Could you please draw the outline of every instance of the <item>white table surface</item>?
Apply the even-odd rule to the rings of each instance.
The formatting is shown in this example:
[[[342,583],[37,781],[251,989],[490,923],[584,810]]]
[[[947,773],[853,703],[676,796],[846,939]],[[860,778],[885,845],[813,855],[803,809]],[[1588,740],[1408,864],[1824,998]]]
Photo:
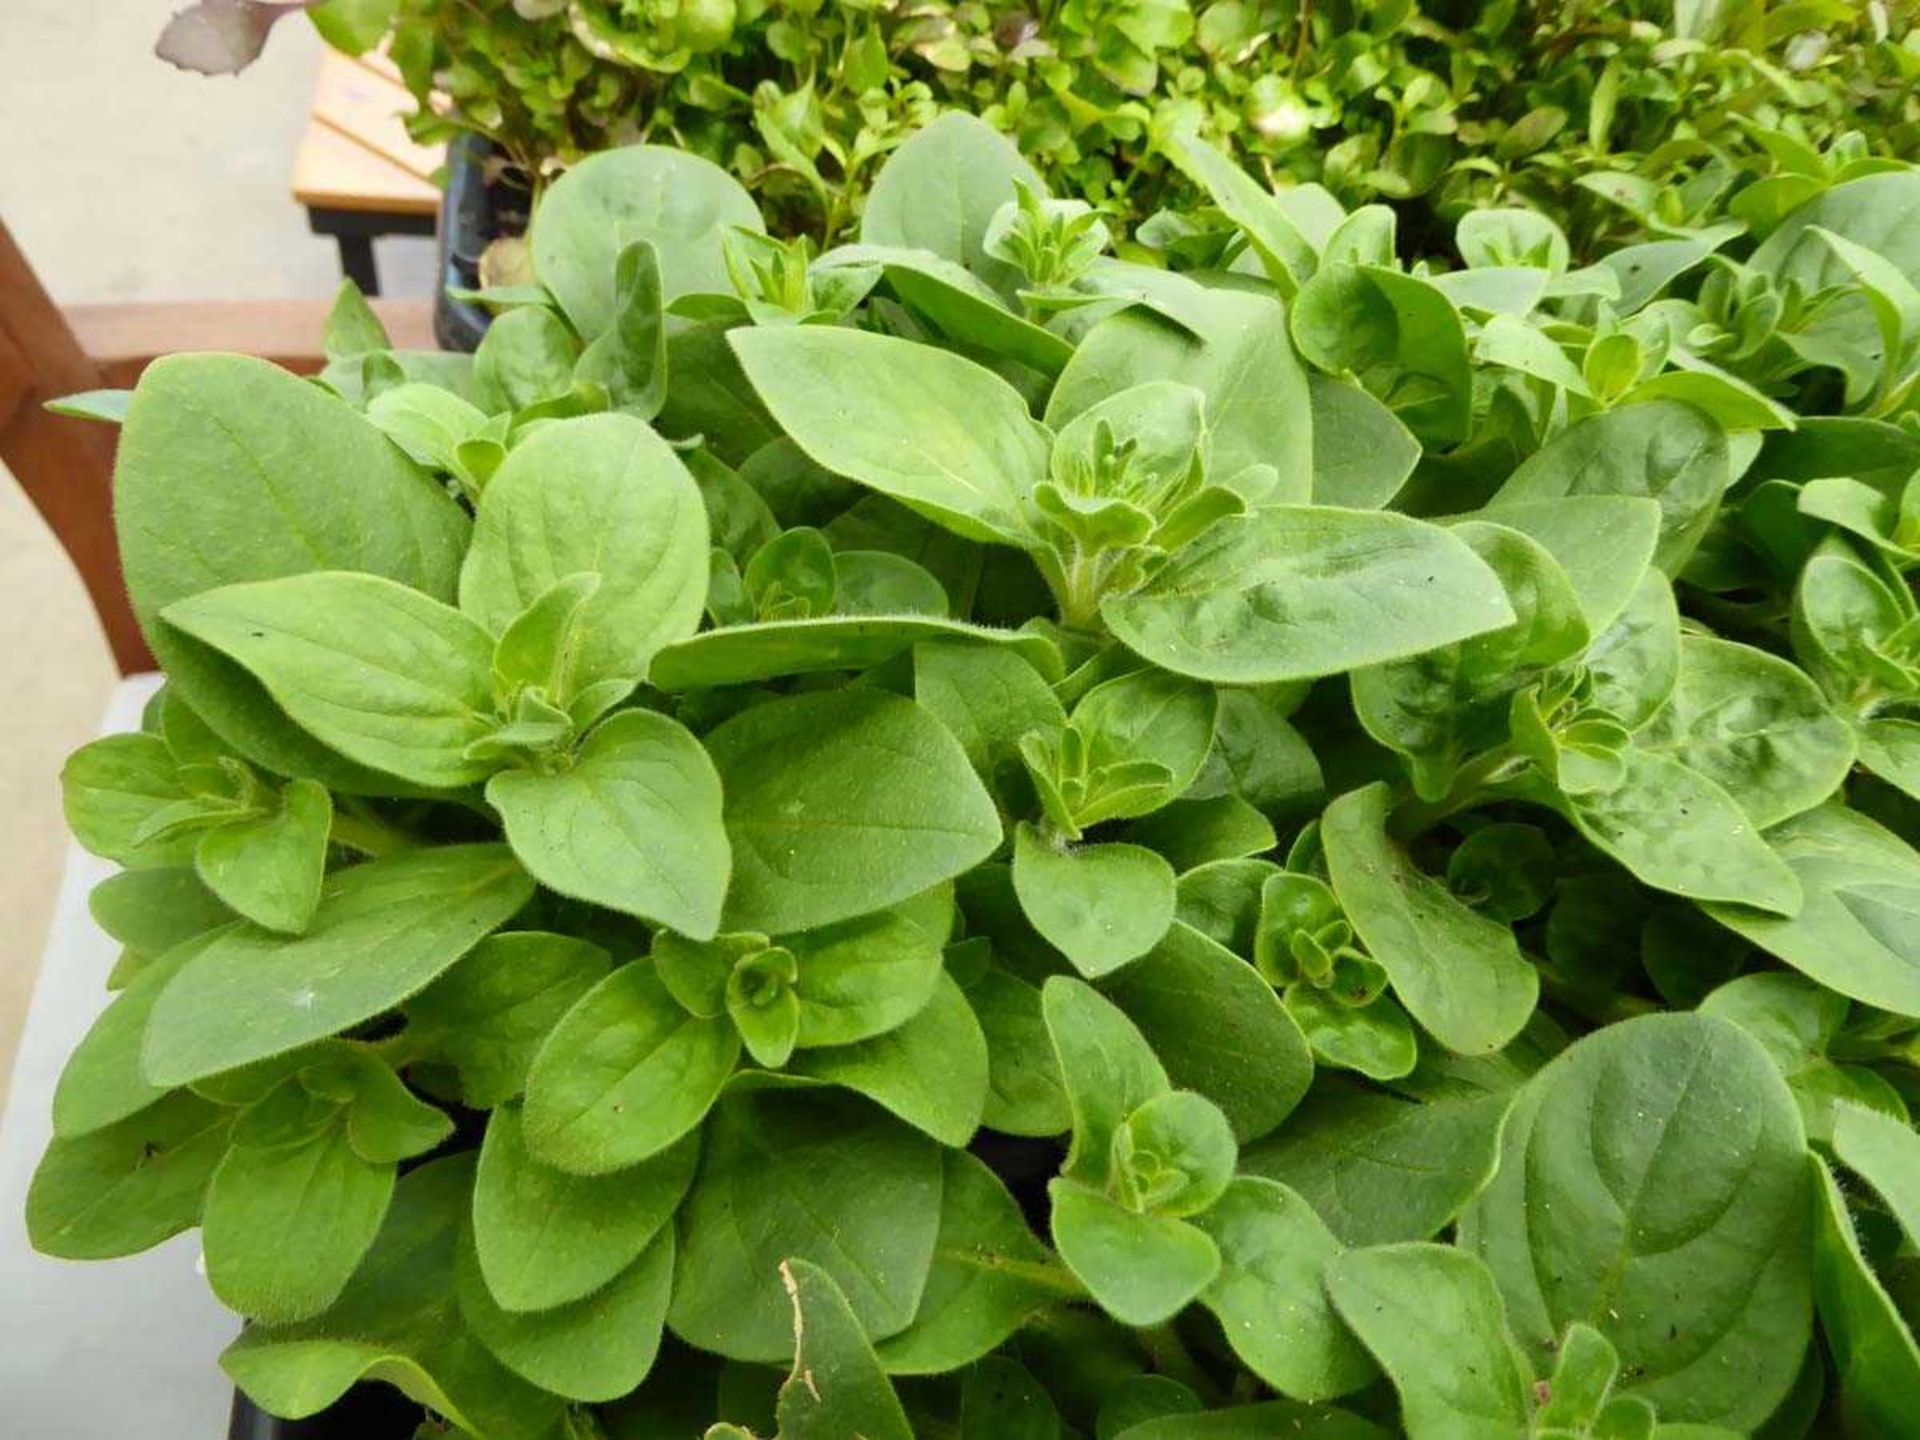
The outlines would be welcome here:
[[[119,947],[94,924],[86,908],[87,893],[114,868],[72,846],[0,1123],[0,1436],[21,1440],[223,1440],[233,1391],[217,1365],[217,1355],[238,1331],[238,1320],[215,1301],[199,1271],[198,1232],[189,1232],[141,1255],[113,1261],[69,1262],[39,1256],[28,1244],[23,1215],[29,1180],[50,1135],[50,1097],[67,1056],[111,997],[104,987]],[[142,675],[124,682],[111,701],[101,733],[134,729],[159,677]]]

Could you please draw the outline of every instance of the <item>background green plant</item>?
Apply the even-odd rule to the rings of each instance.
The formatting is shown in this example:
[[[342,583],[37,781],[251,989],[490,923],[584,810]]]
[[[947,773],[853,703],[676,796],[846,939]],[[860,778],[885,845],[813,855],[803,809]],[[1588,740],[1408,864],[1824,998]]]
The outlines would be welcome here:
[[[1395,210],[1302,184],[1277,193],[1200,141],[1169,147],[1210,213],[1183,217],[1177,269],[1114,258],[1112,233],[977,120],[946,115],[892,155],[847,246],[775,240],[738,182],[683,150],[638,146],[585,159],[546,191],[529,244],[539,284],[514,291],[474,356],[398,353],[350,289],[336,306],[318,384],[236,356],[173,356],[123,394],[67,407],[122,422],[116,501],[128,588],[169,680],[138,731],[81,749],[63,775],[75,835],[122,867],[92,902],[125,951],[113,1001],[68,1064],[27,1210],[34,1243],[71,1259],[128,1254],[198,1224],[214,1291],[253,1322],[223,1363],[265,1408],[306,1415],[371,1374],[475,1437],[1002,1437],[1649,1440],[1902,1435],[1920,1384],[1913,1328],[1920,1219],[1920,852],[1920,170],[1793,149],[1762,238],[1711,219],[1577,265],[1565,231],[1535,211],[1489,206],[1461,219],[1447,267],[1405,253]],[[980,1154],[1038,1162],[1026,1212]]]
[[[1621,220],[1578,188],[1589,170],[1628,171],[1693,213],[1769,167],[1769,133],[1819,148],[1852,128],[1873,154],[1912,155],[1920,135],[1920,56],[1911,3],[1479,5],[1249,0],[1070,0],[1029,8],[962,3],[770,3],[766,0],[582,0],[573,4],[479,0],[400,0],[362,8],[359,30],[332,23],[335,40],[363,44],[391,8],[393,50],[417,96],[439,87],[449,102],[414,118],[423,139],[471,129],[490,138],[523,172],[540,176],[603,148],[645,140],[682,146],[731,170],[759,199],[775,232],[835,241],[853,228],[877,159],[944,108],[971,110],[1015,138],[1055,194],[1087,199],[1131,230],[1151,213],[1192,199],[1161,145],[1174,132],[1196,133],[1274,183],[1321,182],[1343,201],[1420,200],[1445,224],[1475,204],[1528,202],[1560,217],[1583,250]]]

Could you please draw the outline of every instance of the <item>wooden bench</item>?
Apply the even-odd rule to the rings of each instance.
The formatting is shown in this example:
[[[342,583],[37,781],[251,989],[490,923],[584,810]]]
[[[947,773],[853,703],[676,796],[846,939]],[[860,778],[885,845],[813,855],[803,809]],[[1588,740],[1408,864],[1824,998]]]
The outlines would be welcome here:
[[[311,231],[337,240],[343,272],[369,297],[380,293],[372,240],[387,234],[434,235],[442,191],[433,178],[445,162],[445,146],[420,146],[407,134],[402,117],[414,104],[391,61],[377,51],[351,58],[328,49],[322,61],[309,123],[297,154],[293,175],[293,194],[307,210]]]
[[[256,355],[303,374],[319,370],[328,301],[150,303],[57,307],[0,221],[0,457],[68,553],[88,591],[123,675],[153,668],[126,595],[112,523],[111,476],[117,433],[114,426],[55,415],[44,409],[46,401],[88,390],[131,387],[149,360],[173,351],[218,350]],[[396,345],[403,348],[433,348],[431,301],[376,301],[375,308]]]

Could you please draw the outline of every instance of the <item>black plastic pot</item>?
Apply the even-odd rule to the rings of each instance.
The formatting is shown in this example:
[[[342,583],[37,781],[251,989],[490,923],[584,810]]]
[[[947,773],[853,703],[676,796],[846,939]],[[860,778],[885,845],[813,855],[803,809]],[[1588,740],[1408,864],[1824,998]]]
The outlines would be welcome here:
[[[523,232],[530,203],[525,188],[506,177],[489,178],[491,151],[487,140],[468,134],[449,147],[447,179],[438,228],[441,285],[435,301],[434,331],[443,350],[473,352],[486,332],[491,318],[486,308],[452,297],[450,289],[472,290],[481,286],[480,261],[490,242],[502,235]]]

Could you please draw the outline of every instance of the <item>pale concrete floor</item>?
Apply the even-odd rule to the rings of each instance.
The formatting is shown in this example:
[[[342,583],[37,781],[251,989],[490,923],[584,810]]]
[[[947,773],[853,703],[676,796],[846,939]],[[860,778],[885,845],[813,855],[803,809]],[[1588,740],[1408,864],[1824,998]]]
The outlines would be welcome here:
[[[279,25],[265,56],[238,78],[212,80],[180,73],[151,56],[152,41],[177,3],[165,0],[0,0],[0,212],[51,292],[64,303],[128,300],[319,297],[332,293],[339,276],[333,243],[311,235],[288,187],[292,161],[304,128],[321,46],[298,16]],[[18,1029],[35,976],[66,841],[60,819],[57,776],[64,754],[91,736],[116,675],[79,581],[10,476],[0,469],[0,693],[10,702],[0,746],[0,1042],[0,1102],[3,1098]],[[400,239],[380,244],[386,293],[426,295],[434,280],[431,241]]]

